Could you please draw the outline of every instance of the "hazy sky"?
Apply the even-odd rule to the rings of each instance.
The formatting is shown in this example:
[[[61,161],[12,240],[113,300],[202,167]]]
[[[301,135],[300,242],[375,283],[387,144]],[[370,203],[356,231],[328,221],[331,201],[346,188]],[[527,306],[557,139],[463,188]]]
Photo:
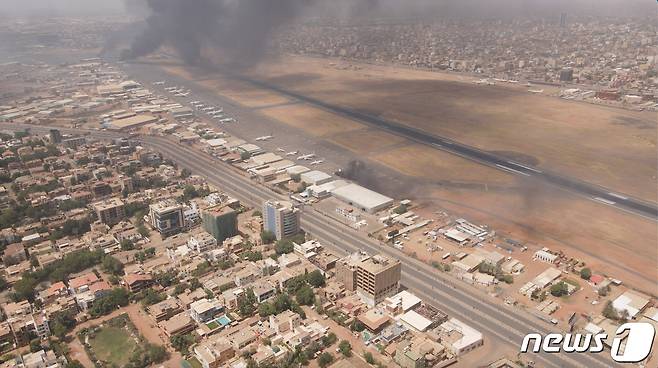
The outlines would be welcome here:
[[[384,9],[398,9],[408,13],[426,14],[431,9],[436,10],[444,15],[453,15],[496,16],[530,14],[535,15],[550,15],[555,12],[614,15],[658,15],[658,6],[655,0],[378,0]],[[0,14],[9,15],[31,16],[42,15],[49,16],[72,15],[111,14],[121,13],[125,11],[126,6],[144,1],[145,0],[0,0]],[[334,9],[353,3],[350,0],[317,0],[321,4]],[[229,2],[238,2],[242,0],[223,0]],[[199,0],[186,0],[192,3]]]

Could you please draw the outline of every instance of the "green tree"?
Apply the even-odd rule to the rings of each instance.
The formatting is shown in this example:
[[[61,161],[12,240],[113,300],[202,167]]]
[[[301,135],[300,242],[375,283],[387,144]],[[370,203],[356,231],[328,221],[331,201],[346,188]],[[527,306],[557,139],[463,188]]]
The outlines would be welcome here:
[[[127,251],[135,249],[134,243],[129,239],[124,239],[120,242],[120,246],[123,251]]]
[[[335,333],[331,332],[330,333],[322,337],[322,344],[325,346],[323,347],[328,347],[334,344],[337,340]]]
[[[372,354],[373,353],[368,352],[364,352],[363,356],[365,360],[368,364],[375,364],[375,360]]]
[[[268,316],[276,314],[276,310],[274,305],[266,302],[267,303],[261,303],[258,307],[258,312],[260,317],[268,317]]]
[[[313,291],[308,285],[304,285],[296,292],[295,296],[298,303],[302,305],[313,305],[315,297]]]
[[[342,340],[339,344],[339,351],[346,357],[351,357],[352,353],[352,348],[350,342],[346,340]]]
[[[276,240],[276,238],[275,234],[268,230],[263,230],[261,233],[261,240],[263,244],[270,244]]]
[[[325,284],[325,278],[323,274],[318,270],[314,270],[307,275],[307,280],[310,285],[317,288],[319,287],[323,287]]]
[[[185,168],[184,167],[181,171],[181,178],[185,178],[189,177],[192,173],[189,169]]]
[[[332,354],[328,352],[322,352],[318,358],[318,363],[321,368],[324,368],[330,365],[334,360],[334,358]]]
[[[588,268],[582,268],[580,272],[580,277],[585,280],[589,280],[591,278],[592,274],[591,270]]]
[[[118,276],[122,275],[124,267],[122,263],[118,260],[112,256],[108,255],[103,258],[102,267],[104,271],[113,275]]]
[[[238,308],[239,314],[243,317],[247,317],[251,316],[255,312],[256,308],[255,306],[256,298],[252,288],[248,288],[244,294],[240,298],[238,301]]]
[[[142,293],[142,299],[141,301],[143,306],[149,306],[155,304],[156,304],[166,299],[166,295],[165,295],[154,290],[149,288],[149,289],[144,290]]]
[[[560,297],[568,294],[568,286],[565,282],[561,281],[551,286],[550,291],[551,294],[556,297]]]
[[[289,239],[284,239],[277,241],[275,247],[275,251],[277,255],[292,253],[294,251],[294,247],[293,242]]]
[[[183,355],[187,355],[189,352],[189,348],[195,341],[194,336],[190,334],[186,334],[184,335],[180,335],[172,336],[170,339],[171,344],[174,349],[179,352]]]

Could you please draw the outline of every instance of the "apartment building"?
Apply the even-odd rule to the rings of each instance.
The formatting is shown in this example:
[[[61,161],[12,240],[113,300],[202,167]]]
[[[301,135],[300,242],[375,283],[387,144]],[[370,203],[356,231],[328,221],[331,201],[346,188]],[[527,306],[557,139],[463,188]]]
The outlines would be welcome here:
[[[183,206],[172,199],[168,199],[149,206],[149,216],[151,220],[151,224],[154,229],[162,234],[163,237],[167,237],[175,234],[181,231],[185,225],[184,223]]]
[[[295,235],[300,232],[300,221],[301,213],[298,208],[293,207],[291,203],[287,202],[268,201],[263,204],[263,229],[272,232],[278,240]]]
[[[356,287],[357,293],[364,301],[368,305],[373,306],[385,300],[384,299],[397,293],[399,286],[401,275],[401,261],[381,255],[375,255],[360,262],[357,267],[357,278]]]

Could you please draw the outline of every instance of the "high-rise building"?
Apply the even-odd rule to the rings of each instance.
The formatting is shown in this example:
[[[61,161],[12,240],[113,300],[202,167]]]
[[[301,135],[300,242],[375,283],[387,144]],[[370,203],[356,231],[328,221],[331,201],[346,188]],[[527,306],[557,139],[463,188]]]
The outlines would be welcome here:
[[[561,28],[565,28],[567,23],[567,13],[563,12],[560,16],[560,26]]]
[[[94,209],[100,222],[109,226],[113,226],[123,220],[125,216],[124,204],[122,200],[118,198],[112,198],[107,200],[95,203],[93,206]]]
[[[565,82],[569,82],[573,81],[573,69],[569,68],[565,68],[560,71],[560,81]]]
[[[51,129],[49,133],[51,143],[56,144],[61,143],[62,141],[62,137],[61,132],[57,129]]]
[[[375,255],[360,262],[357,267],[357,293],[366,304],[373,306],[383,301],[384,299],[397,293],[401,277],[401,261],[381,255]]]
[[[263,206],[263,226],[264,230],[272,232],[278,240],[295,235],[300,232],[300,220],[301,212],[290,203],[288,202],[266,201]]]
[[[357,285],[357,270],[359,264],[370,257],[367,253],[363,252],[354,252],[356,253],[350,254],[336,262],[336,268],[335,275],[337,281],[343,284],[345,289],[352,292],[356,291]]]
[[[226,239],[234,236],[238,234],[238,228],[237,211],[226,205],[217,205],[204,209],[202,212],[202,219],[203,229],[210,234],[220,243]]]
[[[159,232],[165,237],[176,234],[182,230],[185,225],[183,213],[183,206],[172,199],[168,199],[149,206],[149,216],[151,220],[151,224],[154,229]]]

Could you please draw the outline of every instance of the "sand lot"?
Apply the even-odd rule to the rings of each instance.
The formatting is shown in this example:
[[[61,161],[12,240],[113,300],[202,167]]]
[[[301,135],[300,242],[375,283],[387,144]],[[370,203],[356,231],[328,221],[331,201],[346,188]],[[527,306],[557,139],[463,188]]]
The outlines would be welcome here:
[[[337,156],[346,155],[365,161],[370,167],[369,179],[363,184],[396,198],[408,197],[426,205],[440,207],[475,221],[489,224],[498,231],[528,242],[532,249],[545,246],[562,249],[570,255],[588,260],[593,270],[613,276],[655,295],[658,276],[658,228],[654,222],[615,210],[603,205],[529,179],[522,179],[369,127],[315,107],[290,100],[241,81],[232,81],[224,76],[180,66],[167,66],[166,71],[179,75],[253,110],[269,120],[274,133],[277,125],[299,131],[299,141],[312,141],[319,146],[337,148]],[[391,118],[405,117],[400,122],[414,122],[414,126],[492,151],[503,152],[518,160],[558,171],[650,200],[656,198],[656,121],[650,114],[566,101],[551,97],[532,95],[519,88],[486,87],[459,80],[459,76],[375,66],[343,70],[325,60],[295,58],[261,68],[262,77],[293,90],[306,92],[314,97]],[[248,120],[239,129],[248,129]]]
[[[370,113],[486,150],[500,153],[521,161],[573,176],[651,201],[657,201],[657,170],[656,147],[658,120],[653,112],[637,112],[570,101],[528,93],[525,89],[484,86],[458,80],[456,76],[408,69],[367,65],[358,70],[341,68],[327,60],[293,57],[278,62],[262,64],[257,73],[258,77],[289,90],[300,92],[327,102]]]

